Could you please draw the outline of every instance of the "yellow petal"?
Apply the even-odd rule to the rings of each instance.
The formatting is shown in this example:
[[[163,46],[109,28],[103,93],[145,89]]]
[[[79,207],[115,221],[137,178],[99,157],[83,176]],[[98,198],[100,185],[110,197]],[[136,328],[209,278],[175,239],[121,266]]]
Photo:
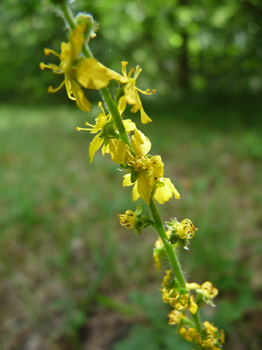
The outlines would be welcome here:
[[[136,129],[133,136],[131,138],[131,143],[134,151],[137,156],[140,155],[145,155],[150,151],[151,147],[151,143],[149,139],[140,131]]]
[[[151,176],[149,175],[144,171],[140,171],[138,176],[137,183],[137,189],[140,196],[144,201],[145,203],[149,205],[151,193],[152,193],[153,185],[153,180]]]
[[[100,89],[106,87],[112,79],[118,80],[121,79],[121,75],[107,68],[100,63],[94,58],[87,58],[80,61],[76,66],[76,78],[79,83],[84,87],[90,89]]]
[[[97,116],[96,121],[96,123],[91,132],[92,133],[96,133],[103,128],[104,124],[105,125],[108,118],[109,117],[104,114],[105,113],[101,113]]]
[[[195,302],[194,299],[193,294],[190,298],[189,305],[189,309],[192,314],[195,314],[197,312],[198,306]]]
[[[186,288],[189,290],[199,289],[200,287],[200,285],[196,283],[186,283]]]
[[[72,92],[75,98],[77,106],[78,106],[80,110],[84,111],[89,112],[92,105],[85,96],[85,95],[81,87],[78,83],[73,80],[71,80],[71,86]]]
[[[72,47],[73,57],[74,59],[78,56],[81,51],[85,40],[83,35],[86,29],[86,23],[84,22],[78,25],[77,25],[75,29],[71,31],[69,38],[69,42],[70,42]]]
[[[131,174],[126,174],[125,176],[124,174],[124,179],[122,183],[123,188],[124,187],[133,185],[132,184],[131,179]]]
[[[122,115],[126,108],[126,97],[124,96],[122,97],[121,97],[119,101],[118,108],[120,115]]]
[[[109,152],[113,161],[119,164],[125,163],[131,155],[130,151],[128,147],[122,140],[110,139],[109,142]]]
[[[161,204],[163,204],[169,200],[174,195],[178,200],[180,197],[180,196],[178,192],[174,186],[169,178],[163,178],[161,179],[165,186],[161,186],[157,187],[157,188],[154,195],[155,199]]]
[[[156,178],[162,178],[164,174],[164,164],[163,164],[161,156],[157,155],[151,158],[150,161],[152,165],[153,171],[153,177]]]
[[[89,149],[90,164],[91,163],[92,163],[94,155],[96,152],[102,145],[104,141],[100,136],[101,133],[100,133],[96,135],[90,144]]]
[[[60,66],[64,73],[68,73],[70,71],[73,60],[73,54],[71,44],[69,43],[62,42],[61,47],[60,62],[61,60]]]
[[[157,270],[160,270],[161,266],[161,260],[160,260],[158,252],[155,250],[153,252],[153,256],[154,260]]]
[[[131,133],[130,132],[135,130],[136,128],[136,124],[130,119],[127,119],[123,120],[123,123],[127,133]]]
[[[134,112],[132,111],[134,113],[136,113],[137,110],[139,110],[141,103],[140,98],[136,90],[136,87],[130,83],[129,83],[124,86],[124,91],[126,98],[126,102],[130,105],[134,106]]]
[[[148,117],[148,116],[144,110],[141,104],[140,112],[141,118],[141,122],[144,124],[151,122],[153,121]]]
[[[140,104],[136,104],[138,103],[134,104],[130,110],[132,113],[136,113],[139,109],[140,111]]]
[[[105,153],[109,153],[109,144],[106,145],[104,144],[103,143],[102,150],[101,149],[103,157],[105,154]]]
[[[133,187],[132,196],[132,200],[134,201],[138,200],[140,196],[138,192],[137,186],[137,182],[136,182]],[[131,182],[131,178],[130,176],[130,180]]]
[[[144,124],[145,124],[152,121],[148,116],[144,110],[142,105],[141,100],[136,88],[134,87],[130,84],[127,85],[131,85],[132,88],[126,89],[125,90],[126,97],[127,103],[133,106],[130,111],[133,113],[136,113],[139,109],[140,111],[141,122]]]

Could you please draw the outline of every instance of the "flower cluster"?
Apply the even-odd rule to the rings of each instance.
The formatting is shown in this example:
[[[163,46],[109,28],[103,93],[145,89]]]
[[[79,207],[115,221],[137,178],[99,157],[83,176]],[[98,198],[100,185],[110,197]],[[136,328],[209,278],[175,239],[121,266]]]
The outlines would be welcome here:
[[[204,350],[219,350],[222,348],[222,344],[224,343],[225,338],[223,330],[220,330],[207,321],[203,322],[203,328],[204,328],[202,332],[198,332],[194,327],[186,326],[181,326],[178,331],[181,336],[185,339],[189,341],[194,343],[197,346]]]
[[[218,290],[208,281],[202,284],[201,286],[196,283],[188,283],[184,286],[181,286],[176,279],[172,277],[172,273],[169,269],[163,279],[161,292],[162,292],[163,303],[168,303],[173,309],[168,315],[170,325],[176,325],[178,329],[179,334],[187,340],[192,342],[197,346],[207,350],[216,350],[221,349],[224,341],[224,334],[222,330],[219,331],[217,327],[215,327],[207,321],[203,322],[203,327],[198,330],[189,317],[190,314],[195,315],[200,307],[206,304],[210,304],[214,307],[213,298],[218,294]],[[195,293],[191,294],[193,290]]]
[[[165,223],[167,228],[166,232],[167,242],[170,245],[175,249],[181,246],[188,251],[189,240],[193,238],[197,229],[193,224],[191,220],[185,219],[180,222],[175,218],[170,221]],[[155,241],[155,247],[153,251],[153,255],[156,267],[160,270],[161,264],[161,258],[166,257],[164,244],[160,237]]]
[[[100,90],[103,100],[98,105],[101,111],[93,123],[86,122],[86,127],[76,127],[78,131],[88,131],[95,135],[89,146],[89,158],[91,164],[96,153],[100,148],[103,155],[108,154],[124,173],[122,185],[126,187],[132,186],[132,198],[134,202],[140,198],[150,209],[152,217],[147,213],[142,205],[138,205],[135,211],[129,209],[123,214],[119,214],[120,224],[129,229],[133,229],[139,234],[150,225],[156,229],[159,235],[153,251],[153,255],[157,269],[161,268],[162,261],[171,263],[172,269],[166,272],[161,289],[163,301],[171,306],[172,310],[169,314],[169,324],[176,325],[181,336],[203,349],[208,350],[216,350],[221,349],[224,338],[224,333],[206,321],[201,324],[198,318],[198,309],[205,304],[214,305],[213,300],[219,291],[208,281],[201,285],[196,283],[186,283],[176,257],[175,251],[180,247],[187,249],[190,241],[195,235],[197,229],[189,219],[185,219],[180,222],[175,218],[166,223],[165,228],[159,215],[155,202],[163,204],[173,197],[179,199],[180,195],[170,178],[164,176],[164,164],[160,155],[150,155],[151,143],[148,137],[141,132],[133,121],[125,118],[125,112],[129,104],[131,113],[140,113],[141,122],[145,124],[152,121],[146,113],[142,105],[140,94],[150,95],[155,93],[155,90],[142,90],[135,85],[142,70],[138,65],[127,72],[128,61],[121,61],[122,71],[118,73],[106,67],[94,58],[88,46],[88,41],[94,37],[97,26],[93,20],[91,15],[82,13],[70,24],[71,28],[68,42],[62,42],[60,53],[50,49],[44,49],[45,55],[53,54],[60,60],[59,64],[40,64],[41,70],[50,69],[54,74],[63,75],[64,79],[57,88],[49,87],[48,91],[52,93],[59,91],[64,85],[69,99],[74,100],[80,110],[87,112],[91,110],[91,104],[85,94],[85,89]],[[107,88],[112,80],[118,86],[114,100]]]
[[[181,197],[169,178],[164,178],[164,165],[160,155],[152,156],[148,154],[151,148],[151,142],[142,132],[136,129],[131,138],[131,143],[133,151],[132,153],[128,146],[120,140],[113,140],[109,147],[112,160],[120,165],[127,173],[124,175],[123,186],[133,186],[133,199],[135,202],[140,196],[146,204],[149,204],[151,195],[160,203],[162,204],[169,200],[173,195],[176,199]]]

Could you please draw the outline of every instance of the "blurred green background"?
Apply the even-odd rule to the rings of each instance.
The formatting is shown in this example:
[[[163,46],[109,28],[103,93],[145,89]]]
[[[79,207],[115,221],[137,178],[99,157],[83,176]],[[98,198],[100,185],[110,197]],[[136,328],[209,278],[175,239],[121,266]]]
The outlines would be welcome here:
[[[97,114],[98,93],[86,93],[95,106],[89,114],[78,111],[73,102],[67,100],[65,90],[52,95],[46,92],[49,85],[57,86],[61,80],[48,71],[40,72],[39,63],[53,58],[43,56],[43,48],[48,47],[59,51],[61,42],[68,39],[63,20],[50,11],[48,2],[5,0],[0,3],[0,99],[1,167],[0,196],[0,258],[1,287],[0,348],[6,350],[130,350],[186,350],[192,348],[177,336],[173,327],[167,325],[168,308],[161,302],[160,287],[164,270],[156,271],[152,257],[152,248],[156,239],[156,233],[147,228],[138,240],[133,232],[119,226],[117,214],[136,207],[131,201],[130,189],[121,187],[122,175],[108,158],[98,155],[90,167],[88,156],[90,134],[75,132],[75,126],[83,126],[86,120],[92,123]],[[215,307],[203,310],[203,316],[225,330],[227,339],[224,349],[261,350],[261,258],[262,196],[261,189],[262,167],[261,115],[262,111],[262,6],[261,1],[165,0],[160,1],[78,0],[71,4],[75,12],[82,10],[92,13],[100,24],[98,35],[90,44],[95,56],[104,64],[118,71],[122,60],[141,65],[144,70],[138,81],[139,88],[156,88],[158,94],[143,98],[144,107],[154,122],[141,127],[138,116],[132,115],[133,119],[152,141],[152,154],[162,154],[166,176],[171,178],[181,194],[181,200],[172,200],[160,209],[164,220],[190,218],[199,229],[188,251],[180,252],[187,280],[201,283],[210,279],[220,291]]]

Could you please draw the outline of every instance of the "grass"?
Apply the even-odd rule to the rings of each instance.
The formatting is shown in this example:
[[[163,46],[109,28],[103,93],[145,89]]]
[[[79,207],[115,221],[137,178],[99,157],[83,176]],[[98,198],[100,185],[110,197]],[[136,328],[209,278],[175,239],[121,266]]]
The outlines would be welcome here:
[[[164,271],[157,272],[153,264],[152,248],[157,235],[149,228],[138,239],[131,231],[123,229],[118,223],[117,214],[136,207],[131,201],[130,189],[121,187],[122,175],[109,160],[99,154],[90,166],[88,158],[89,133],[77,133],[74,127],[84,125],[87,115],[74,109],[63,107],[49,108],[0,106],[1,160],[0,204],[1,214],[0,220],[1,234],[0,254],[1,288],[1,348],[8,350],[20,348],[30,349],[35,343],[52,350],[82,349],[84,345],[91,349],[95,324],[97,314],[101,335],[103,319],[121,316],[121,322],[142,322],[146,339],[156,332],[162,334],[166,341],[158,337],[146,347],[135,328],[122,342],[111,346],[113,350],[128,349],[136,344],[146,350],[150,348],[172,349],[172,327],[165,326],[167,309],[160,303],[154,315],[155,306],[160,297],[159,288]],[[217,311],[206,309],[206,314],[228,333],[228,342],[224,349],[237,348],[240,343],[247,349],[258,350],[259,346],[255,325],[260,284],[259,266],[262,196],[258,190],[261,179],[262,142],[260,121],[255,122],[260,114],[259,104],[252,106],[250,117],[244,118],[241,106],[237,110],[235,104],[202,105],[195,102],[175,107],[154,105],[148,112],[154,123],[142,127],[153,143],[152,153],[163,155],[166,176],[171,177],[181,194],[181,200],[173,200],[160,209],[165,221],[175,216],[179,219],[189,217],[199,229],[188,251],[181,252],[181,258],[189,281],[202,282],[210,279],[220,290]],[[116,333],[120,320],[112,331],[111,337]],[[112,310],[108,317],[107,310]]]

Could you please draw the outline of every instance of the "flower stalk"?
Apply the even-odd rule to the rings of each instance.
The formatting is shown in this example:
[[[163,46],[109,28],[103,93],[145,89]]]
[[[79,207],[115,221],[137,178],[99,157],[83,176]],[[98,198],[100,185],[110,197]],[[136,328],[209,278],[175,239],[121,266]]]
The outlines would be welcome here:
[[[161,268],[162,261],[167,261],[172,270],[167,270],[163,280],[161,292],[164,303],[168,303],[172,309],[168,316],[170,325],[176,325],[178,333],[196,347],[203,350],[220,350],[224,341],[224,333],[207,321],[201,322],[199,314],[199,308],[206,304],[214,306],[213,300],[219,292],[208,280],[202,284],[194,283],[187,283],[183,274],[176,252],[180,248],[188,249],[189,241],[195,236],[196,228],[190,219],[185,219],[180,222],[175,218],[164,224],[160,216],[156,203],[163,204],[172,198],[179,199],[180,195],[170,178],[164,177],[164,164],[160,155],[150,155],[151,141],[139,130],[131,119],[125,119],[124,115],[127,104],[131,106],[131,113],[140,113],[141,122],[145,124],[152,121],[144,110],[139,94],[151,95],[156,91],[148,89],[143,91],[136,86],[136,81],[142,70],[138,65],[127,72],[128,62],[122,61],[122,74],[113,71],[106,67],[95,59],[88,43],[95,35],[96,26],[91,15],[83,14],[75,18],[69,6],[64,3],[59,5],[65,21],[70,31],[68,43],[61,43],[61,54],[49,49],[45,49],[45,55],[52,54],[60,59],[60,65],[40,63],[40,69],[50,69],[56,74],[64,75],[64,79],[58,88],[49,87],[49,92],[54,93],[65,86],[69,98],[75,102],[80,110],[89,112],[92,106],[85,95],[84,89],[91,89],[99,91],[108,110],[103,109],[102,102],[98,104],[101,110],[94,123],[86,122],[86,128],[77,127],[78,132],[84,130],[96,135],[91,142],[89,148],[90,163],[92,163],[95,154],[101,147],[102,155],[109,154],[111,158],[125,173],[122,185],[125,187],[132,186],[132,197],[133,201],[141,199],[151,212],[151,217],[142,205],[137,206],[135,212],[129,209],[123,214],[119,214],[120,224],[129,229],[134,229],[139,236],[145,228],[149,226],[154,227],[159,236],[153,251],[153,255],[157,269]],[[113,79],[118,85],[116,99],[112,99],[108,86]]]
[[[155,228],[164,244],[165,249],[169,258],[170,264],[171,265],[176,277],[183,288],[184,286],[185,288],[186,283],[180,266],[175,253],[173,246],[171,245],[166,233],[163,223],[156,205],[154,198],[151,197],[150,204],[149,206],[155,223]]]

